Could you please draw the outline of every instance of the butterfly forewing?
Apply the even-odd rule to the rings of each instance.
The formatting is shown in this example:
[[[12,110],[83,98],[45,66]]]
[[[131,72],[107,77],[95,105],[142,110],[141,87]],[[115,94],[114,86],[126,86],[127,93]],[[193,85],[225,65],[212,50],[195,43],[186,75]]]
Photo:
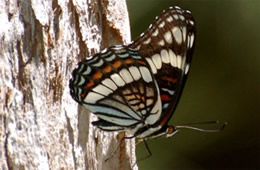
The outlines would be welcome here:
[[[141,34],[130,46],[131,48],[138,49],[139,53],[145,58],[149,64],[160,89],[160,97],[162,102],[162,106],[163,112],[162,119],[168,119],[162,123],[166,124],[174,111],[178,102],[182,89],[183,89],[187,74],[190,66],[192,53],[194,47],[195,31],[195,23],[192,16],[189,11],[182,10],[178,7],[173,7],[163,12],[154,22],[145,33]]]
[[[95,125],[104,130],[122,130],[125,128],[133,127],[145,120],[149,113],[156,113],[157,110],[161,108],[161,104],[155,99],[158,99],[159,91],[147,61],[136,51],[124,46],[113,46],[79,63],[79,67],[73,71],[73,78],[70,83],[71,93],[75,100],[84,105],[101,119],[92,123]],[[156,120],[161,116],[157,114],[155,120]]]

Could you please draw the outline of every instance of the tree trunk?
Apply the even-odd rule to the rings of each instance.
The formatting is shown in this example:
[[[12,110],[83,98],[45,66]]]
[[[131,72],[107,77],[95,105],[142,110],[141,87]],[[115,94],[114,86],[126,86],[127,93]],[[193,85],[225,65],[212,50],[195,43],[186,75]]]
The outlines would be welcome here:
[[[117,170],[138,169],[137,166],[132,167],[135,163],[135,140],[124,140],[122,133],[104,132],[95,128],[89,123],[97,118],[77,104],[70,96],[68,84],[72,71],[80,60],[106,47],[117,44],[125,44],[130,42],[130,30],[126,2],[122,0],[88,0],[84,1],[76,0],[33,0],[29,1],[21,0],[0,1],[0,124],[0,169],[78,169],[101,170]]]

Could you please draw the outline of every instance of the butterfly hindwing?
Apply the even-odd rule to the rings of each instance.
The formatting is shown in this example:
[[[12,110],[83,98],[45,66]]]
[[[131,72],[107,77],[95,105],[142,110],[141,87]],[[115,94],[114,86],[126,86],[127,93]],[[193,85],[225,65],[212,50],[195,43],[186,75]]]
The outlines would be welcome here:
[[[156,115],[156,111],[161,109],[161,104],[155,99],[158,99],[159,91],[147,61],[136,51],[124,46],[113,46],[79,63],[78,68],[73,73],[74,80],[73,78],[70,83],[71,93],[75,100],[84,105],[96,115],[99,117],[99,121],[93,122],[93,124],[104,130],[121,130],[128,127],[133,127],[137,124],[144,121],[148,115],[148,113],[154,113],[156,118],[154,120],[158,119],[160,112]]]

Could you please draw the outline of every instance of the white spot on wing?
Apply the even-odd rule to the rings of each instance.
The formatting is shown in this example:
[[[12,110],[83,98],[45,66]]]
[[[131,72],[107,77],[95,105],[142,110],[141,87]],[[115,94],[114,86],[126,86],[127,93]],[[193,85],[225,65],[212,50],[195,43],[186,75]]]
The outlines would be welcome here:
[[[107,48],[106,48],[102,50],[101,53],[106,53],[107,52]]]
[[[170,63],[169,55],[167,51],[168,50],[163,49],[162,51],[161,49],[161,54],[162,62],[165,63]]]
[[[144,44],[149,44],[151,42],[151,38],[149,38],[142,43]]]
[[[178,20],[178,16],[179,15],[175,14],[173,16],[175,20]]]
[[[170,16],[166,19],[168,22],[172,22],[173,20],[174,19]]]
[[[150,58],[146,58],[146,59],[150,66],[154,75],[155,74],[157,73],[157,70],[154,64]]]
[[[158,29],[155,29],[153,33],[152,32],[152,36],[157,36],[159,32]]]
[[[102,84],[103,84],[108,87],[114,90],[118,89],[117,88],[117,87],[111,79],[108,78],[104,80],[103,79]]]
[[[97,101],[105,97],[101,95],[94,92],[89,92],[85,98],[84,100],[86,103],[90,103],[95,104],[96,102]]]
[[[181,69],[182,59],[183,58],[179,55],[177,55],[177,67]]]
[[[168,42],[170,45],[172,42],[172,36],[170,31],[169,31],[165,33],[164,36],[164,37],[167,43]]]
[[[169,54],[170,62],[173,67],[177,67],[177,58],[175,53],[170,49],[169,50]]]
[[[111,79],[119,86],[124,86],[125,84],[125,83],[121,77],[116,73],[115,72],[112,76],[111,74]]]
[[[162,63],[161,58],[159,54],[155,54],[152,56],[152,60],[155,65],[157,69],[161,69],[162,65]]]
[[[179,16],[182,21],[186,20],[185,19],[183,15],[181,15]]]
[[[193,45],[194,41],[194,35],[193,33],[190,37],[190,49]]]
[[[103,65],[104,61],[103,63],[103,60],[98,60],[100,61],[91,65],[94,67],[101,67],[99,66]]]
[[[93,87],[93,91],[101,94],[105,96],[106,96],[111,93],[114,92],[103,85],[100,84],[98,85],[94,88]]]
[[[123,49],[123,46],[121,45],[115,45],[114,44],[113,49]]]
[[[131,75],[128,70],[124,69],[122,69],[119,74],[120,74],[123,79],[124,79],[126,83],[130,83],[133,82],[133,79]]]
[[[88,75],[91,71],[91,69],[88,65],[86,71],[82,72],[82,75]]]
[[[173,27],[172,30],[173,35],[177,43],[180,44],[182,43],[182,35],[181,31],[179,27]]]
[[[130,71],[132,75],[135,80],[139,80],[141,77],[141,75],[137,67],[132,66],[129,68],[129,72]]]
[[[185,68],[185,74],[187,74],[189,70],[190,66],[188,63]]]
[[[80,83],[79,81],[77,85],[79,86],[82,85],[86,82],[84,77],[82,76],[80,76]]]
[[[186,27],[183,27],[182,30],[183,39],[184,43],[186,40],[186,36],[187,30],[186,32]]]
[[[165,44],[164,40],[162,40],[158,42],[158,45],[162,46],[166,45]]]
[[[160,89],[167,92],[171,95],[173,95],[175,92],[176,91],[170,90],[167,88],[162,88]]]
[[[159,25],[160,28],[164,27],[165,23],[163,20]]]
[[[110,56],[104,59],[107,61],[111,61],[114,60],[116,56],[114,54]]]
[[[147,111],[146,110],[142,110],[141,113],[142,115],[146,115]]]
[[[166,109],[169,105],[169,103],[165,103],[163,106],[163,109]]]
[[[152,77],[151,74],[147,68],[142,66],[141,68],[140,66],[140,71],[145,82],[151,82],[152,81]]]

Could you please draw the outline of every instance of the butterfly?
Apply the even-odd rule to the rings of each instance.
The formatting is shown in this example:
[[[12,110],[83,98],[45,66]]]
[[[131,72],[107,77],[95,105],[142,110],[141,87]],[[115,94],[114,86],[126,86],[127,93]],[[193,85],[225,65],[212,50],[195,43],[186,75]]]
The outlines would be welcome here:
[[[177,7],[171,7],[163,12],[160,16],[155,19],[154,23],[149,26],[148,30],[143,33],[134,41],[128,45],[118,45],[107,48],[102,51],[79,62],[78,66],[73,72],[69,85],[72,98],[80,104],[84,106],[99,118],[97,121],[92,122],[93,125],[105,131],[127,131],[132,135],[127,138],[150,139],[161,136],[170,137],[178,131],[177,127],[168,125],[180,99],[191,64],[192,53],[194,49],[195,35],[195,22],[190,12]]]

